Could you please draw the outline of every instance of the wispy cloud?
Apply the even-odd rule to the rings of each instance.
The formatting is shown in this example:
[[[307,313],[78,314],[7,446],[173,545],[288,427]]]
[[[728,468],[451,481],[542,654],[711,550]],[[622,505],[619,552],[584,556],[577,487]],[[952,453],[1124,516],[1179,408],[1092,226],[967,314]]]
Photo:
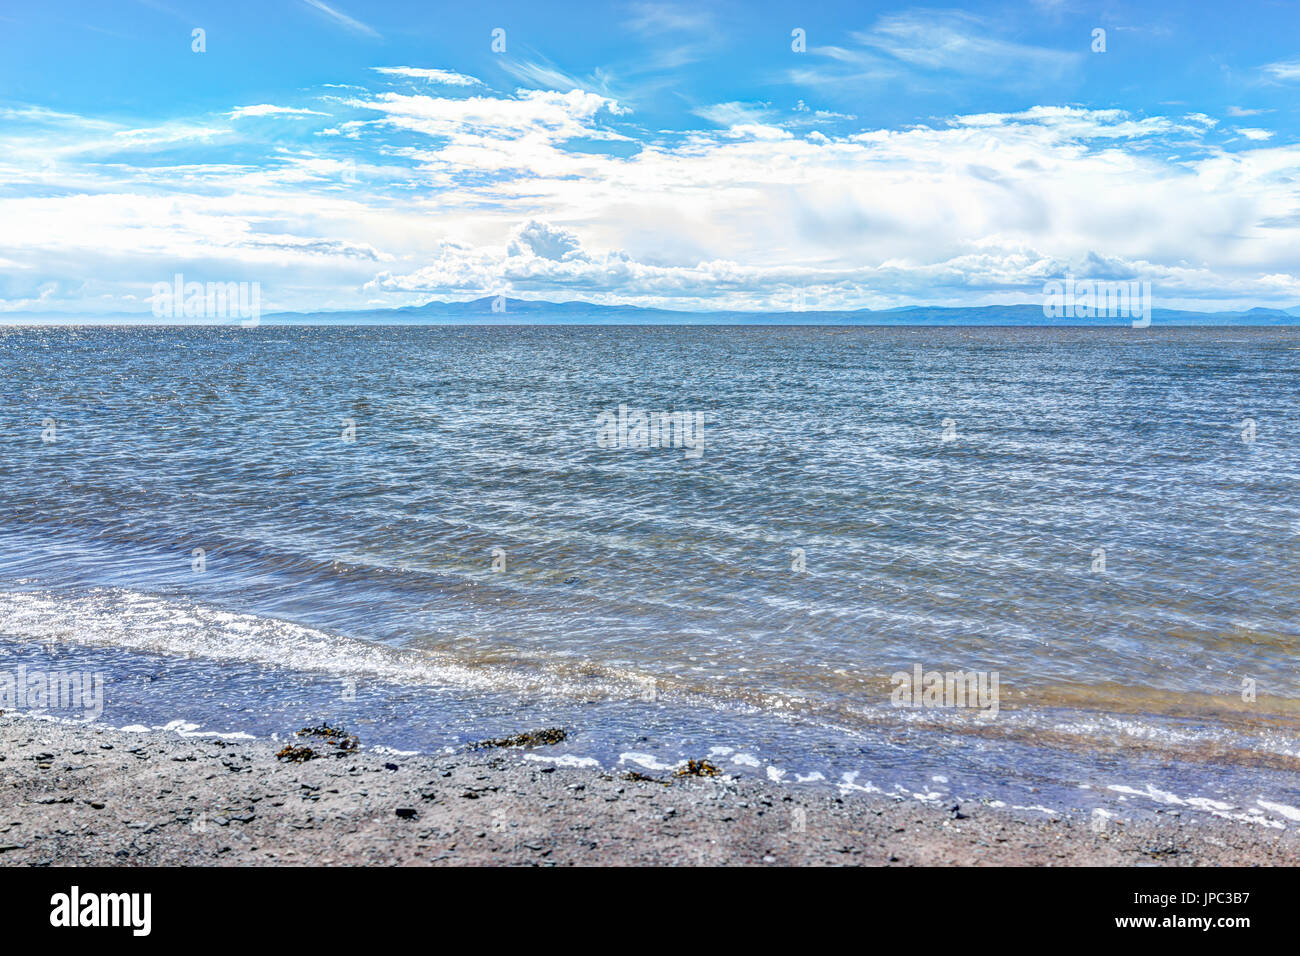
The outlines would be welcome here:
[[[632,6],[632,14],[627,23],[628,28],[642,37],[646,42],[645,48],[638,53],[637,72],[654,72],[678,69],[702,59],[717,46],[722,34],[711,11],[699,8],[658,3],[639,3]]]
[[[327,116],[331,114],[308,109],[278,106],[270,104],[259,104],[236,108],[227,114],[230,118],[235,119],[276,115],[301,116]]]
[[[636,3],[631,6],[631,14],[627,25],[638,32],[654,35],[672,33],[697,33],[707,31],[714,26],[715,21],[712,13],[697,6],[691,7],[661,3]]]
[[[894,59],[918,68],[972,75],[1045,74],[1056,75],[1081,61],[1082,53],[1032,46],[998,38],[996,27],[989,21],[971,14],[947,11],[910,11],[882,17],[871,31],[857,33],[853,36],[862,45],[876,49]]]
[[[553,64],[531,60],[519,60],[512,59],[501,62],[502,68],[508,73],[518,79],[531,85],[567,92],[574,89],[605,92],[594,81],[581,79],[557,68]]]
[[[721,126],[728,127],[741,124],[762,124],[768,122],[772,114],[769,103],[752,103],[731,101],[696,108],[692,111],[697,115]]]
[[[1261,69],[1263,73],[1275,80],[1287,82],[1300,80],[1300,58],[1294,58],[1289,60],[1279,61],[1264,65]]]
[[[958,75],[968,79],[992,81],[1005,86],[1029,88],[1047,78],[1057,78],[1078,68],[1083,60],[1083,53],[1019,43],[1000,37],[997,23],[965,12],[916,10],[881,16],[869,31],[857,31],[850,35],[856,46],[831,44],[810,47],[810,53],[838,64],[838,69],[799,67],[789,73],[791,81],[807,85],[834,85],[845,81],[876,82],[894,79],[928,79],[935,76]]]
[[[26,122],[44,125],[66,125],[105,130],[116,129],[115,124],[105,121],[53,110],[40,106],[0,107],[0,118],[16,122]]]
[[[231,131],[225,128],[181,123],[170,123],[159,126],[118,130],[113,133],[110,141],[101,141],[92,145],[92,149],[149,149],[180,144],[205,143],[217,137],[228,135]]]
[[[412,79],[421,79],[433,85],[458,86],[469,86],[482,85],[482,81],[475,77],[448,70],[428,68],[420,68],[405,66],[399,67],[371,67],[375,72],[385,75],[402,77]]]
[[[381,38],[379,33],[369,26],[319,0],[303,0],[303,2],[350,30],[359,33],[376,38]]]

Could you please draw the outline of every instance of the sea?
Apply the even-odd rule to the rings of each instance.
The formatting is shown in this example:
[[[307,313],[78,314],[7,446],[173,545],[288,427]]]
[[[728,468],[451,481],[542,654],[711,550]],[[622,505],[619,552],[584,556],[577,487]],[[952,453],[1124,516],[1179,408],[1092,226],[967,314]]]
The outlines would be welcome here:
[[[179,734],[280,740],[324,720],[393,755],[454,752],[483,739],[560,726],[563,743],[517,751],[511,759],[665,777],[690,758],[769,783],[1096,820],[1166,813],[1230,817],[1273,828],[1300,826],[1300,328],[1165,328],[539,326],[11,327],[0,329],[0,703],[36,716]],[[103,698],[94,708],[32,692],[49,675],[98,675]]]

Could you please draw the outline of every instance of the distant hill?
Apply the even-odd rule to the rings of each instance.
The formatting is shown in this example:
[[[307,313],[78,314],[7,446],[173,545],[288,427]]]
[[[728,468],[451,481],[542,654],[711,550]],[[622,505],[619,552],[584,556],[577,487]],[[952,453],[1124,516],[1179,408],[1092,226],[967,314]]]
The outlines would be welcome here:
[[[315,313],[277,313],[263,317],[267,323],[358,324],[594,324],[791,325],[860,325],[1129,326],[1130,320],[1104,316],[1087,319],[1046,319],[1041,305],[1002,305],[971,307],[907,307],[885,310],[820,311],[816,310],[777,312],[731,311],[687,312],[663,309],[600,305],[578,301],[557,303],[507,298],[503,310],[494,310],[495,296],[462,302],[430,302],[419,307]],[[1161,309],[1152,310],[1152,325],[1300,325],[1300,305],[1289,311],[1257,308],[1245,311],[1209,313]]]
[[[1047,319],[1040,305],[1000,305],[969,307],[906,307],[883,310],[757,312],[751,311],[721,311],[691,312],[627,306],[609,306],[577,301],[553,302],[507,298],[502,310],[497,297],[457,302],[432,301],[420,306],[364,310],[267,313],[260,320],[267,325],[692,325],[977,326],[1095,326],[1128,327],[1130,319],[1109,317]],[[1300,305],[1286,309],[1253,308],[1245,311],[1205,312],[1153,309],[1152,326],[1275,326],[1300,324]],[[26,312],[0,314],[0,323],[45,324],[159,324],[151,314],[118,313],[97,316]],[[235,325],[233,321],[194,324]]]

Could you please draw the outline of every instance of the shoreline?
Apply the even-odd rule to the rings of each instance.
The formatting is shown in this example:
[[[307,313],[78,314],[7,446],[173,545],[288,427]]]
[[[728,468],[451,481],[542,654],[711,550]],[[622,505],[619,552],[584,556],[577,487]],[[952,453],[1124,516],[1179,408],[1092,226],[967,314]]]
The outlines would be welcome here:
[[[447,755],[399,756],[350,747],[346,738],[306,736],[283,740],[227,740],[159,731],[135,732],[7,714],[0,716],[0,865],[881,865],[1300,865],[1300,838],[1294,825],[1281,830],[1215,817],[1162,815],[1158,820],[1106,821],[1099,831],[1083,815],[1024,815],[974,802],[938,806],[913,799],[786,786],[722,773],[716,776],[647,775],[547,764],[542,740],[535,747],[499,746]],[[275,756],[287,747],[307,747],[322,755],[301,763]]]

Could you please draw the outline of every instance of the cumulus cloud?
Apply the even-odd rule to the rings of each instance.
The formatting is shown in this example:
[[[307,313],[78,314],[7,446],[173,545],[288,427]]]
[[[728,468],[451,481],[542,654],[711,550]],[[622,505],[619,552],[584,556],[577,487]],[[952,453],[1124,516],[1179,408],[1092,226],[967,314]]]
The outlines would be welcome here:
[[[516,229],[507,245],[507,254],[513,256],[534,256],[550,260],[558,261],[581,256],[580,242],[576,234],[568,230],[541,221],[530,221]]]
[[[903,127],[830,125],[810,131],[807,110],[734,101],[699,108],[699,129],[646,132],[617,98],[581,90],[468,90],[344,92],[328,101],[340,118],[331,137],[304,130],[299,142],[285,143],[299,124],[240,124],[240,161],[218,146],[235,116],[279,115],[280,106],[238,107],[221,128],[201,117],[150,126],[95,125],[76,116],[35,114],[0,131],[0,257],[14,264],[0,293],[0,309],[110,295],[120,306],[182,262],[214,279],[258,278],[270,309],[394,305],[495,293],[688,308],[789,308],[797,293],[809,307],[848,308],[1033,301],[1048,278],[1064,275],[1150,279],[1162,304],[1298,299],[1292,251],[1300,235],[1300,146],[1220,125],[1205,113],[1154,116],[1063,105],[955,115]],[[131,150],[172,150],[135,163]],[[88,281],[49,283],[52,276],[81,276]],[[261,134],[264,155],[250,159]]]

